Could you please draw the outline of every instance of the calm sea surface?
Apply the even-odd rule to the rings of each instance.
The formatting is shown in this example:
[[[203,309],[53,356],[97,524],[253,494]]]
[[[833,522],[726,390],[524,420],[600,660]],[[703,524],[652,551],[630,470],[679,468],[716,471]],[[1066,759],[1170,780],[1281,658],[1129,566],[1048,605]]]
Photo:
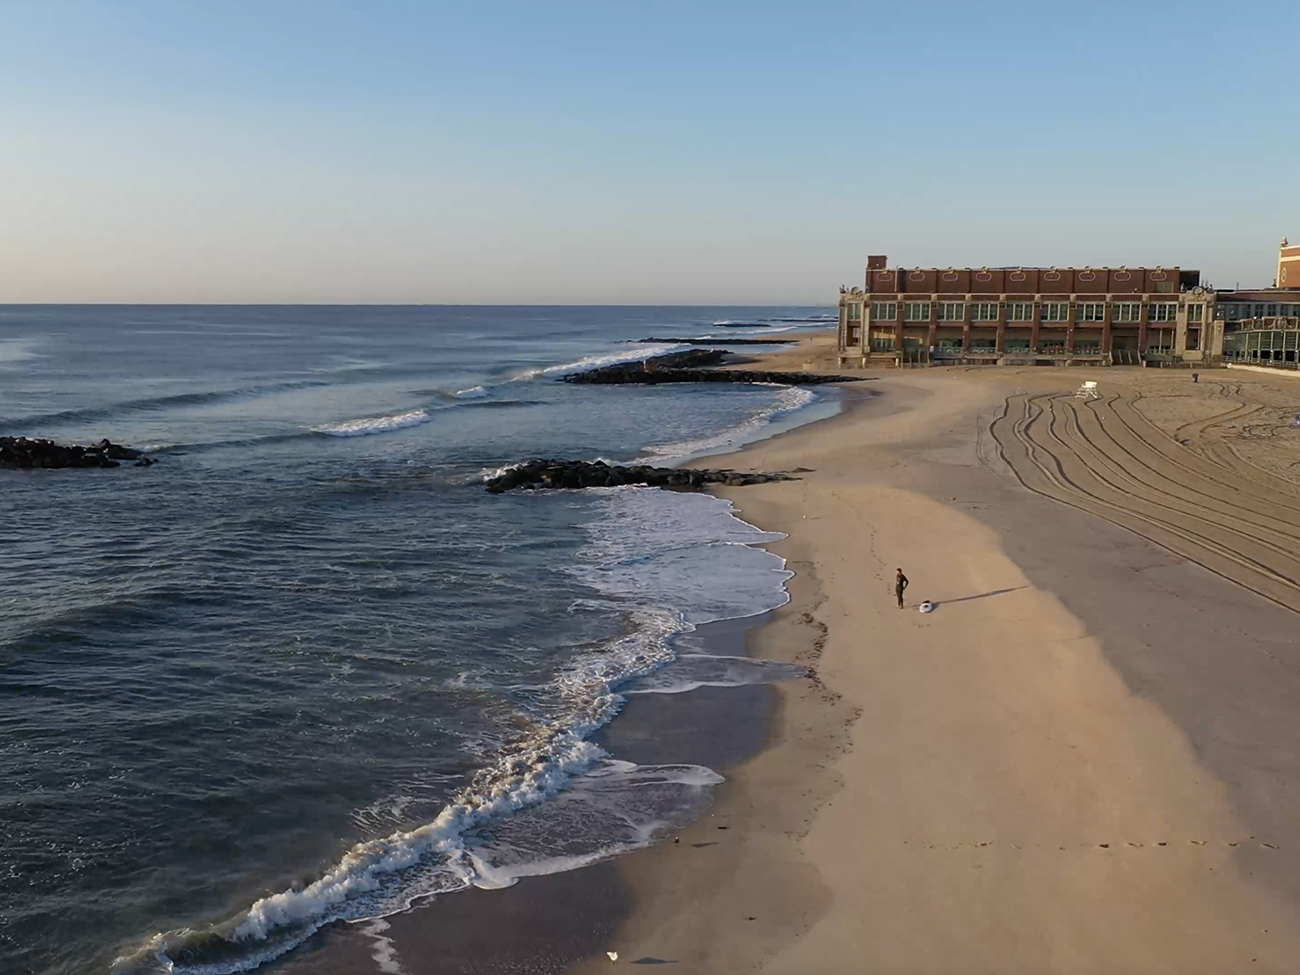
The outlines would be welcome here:
[[[809,327],[786,320],[825,315],[815,308],[100,307],[0,306],[0,432],[86,443],[104,437],[151,451],[157,465],[110,470],[0,471],[0,972],[237,972],[274,959],[331,920],[382,916],[425,894],[508,884],[521,875],[564,869],[646,843],[655,830],[698,814],[718,776],[696,765],[640,767],[613,760],[587,741],[631,693],[665,693],[700,684],[770,679],[772,667],[684,653],[677,638],[705,620],[751,615],[784,602],[782,562],[752,544],[773,538],[735,519],[721,500],[637,488],[489,496],[480,486],[484,472],[532,456],[673,460],[726,447],[835,410],[833,395],[773,386],[574,387],[556,381],[565,371],[672,348],[630,343],[645,336],[729,338]],[[774,328],[712,329],[721,320],[775,322]]]

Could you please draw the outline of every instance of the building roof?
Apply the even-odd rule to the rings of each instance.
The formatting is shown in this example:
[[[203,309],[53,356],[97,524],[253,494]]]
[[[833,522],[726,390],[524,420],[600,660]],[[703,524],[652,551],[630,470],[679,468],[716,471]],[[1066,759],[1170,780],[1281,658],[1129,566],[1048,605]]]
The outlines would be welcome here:
[[[1277,302],[1300,302],[1300,288],[1269,288],[1242,290],[1224,289],[1217,291],[1217,300],[1222,301]]]

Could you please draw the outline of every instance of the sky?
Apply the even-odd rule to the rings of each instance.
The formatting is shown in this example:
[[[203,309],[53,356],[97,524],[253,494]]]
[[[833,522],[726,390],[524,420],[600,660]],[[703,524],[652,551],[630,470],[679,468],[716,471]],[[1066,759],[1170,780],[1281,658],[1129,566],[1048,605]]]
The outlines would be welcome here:
[[[1300,7],[1292,2],[966,3],[488,0],[462,3],[330,0],[0,0],[0,302],[641,303],[832,303],[841,284],[860,284],[867,253],[907,266],[1105,265],[1196,267],[1217,287],[1270,285],[1280,237],[1300,238],[1300,122],[1295,89],[1300,49]]]

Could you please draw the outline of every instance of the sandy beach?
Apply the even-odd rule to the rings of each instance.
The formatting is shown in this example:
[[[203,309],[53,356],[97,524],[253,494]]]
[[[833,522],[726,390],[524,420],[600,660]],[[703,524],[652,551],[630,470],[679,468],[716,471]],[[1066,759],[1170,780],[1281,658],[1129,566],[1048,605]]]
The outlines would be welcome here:
[[[1289,378],[1226,370],[1203,374],[1135,369],[933,369],[870,372],[871,381],[848,387],[845,414],[750,447],[725,463],[743,469],[813,469],[798,481],[724,490],[751,523],[790,534],[773,547],[795,571],[791,603],[751,637],[752,654],[809,663],[816,677],[782,686],[769,747],[727,775],[711,813],[670,841],[616,862],[632,908],[608,944],[622,963],[672,963],[679,972],[1294,972],[1299,964],[1300,648],[1295,552],[1300,551],[1300,431],[1290,427],[1298,390]],[[763,358],[784,368],[832,369],[830,340],[822,337],[794,352]],[[911,578],[907,610],[896,609],[891,587],[896,566]],[[1083,379],[1097,379],[1102,398],[1086,402],[1071,395]],[[585,974],[610,968],[603,952],[571,969]]]
[[[790,603],[749,627],[733,624],[707,636],[716,651],[803,663],[811,676],[776,686],[717,689],[635,699],[601,741],[634,762],[696,761],[726,772],[705,817],[647,849],[573,872],[524,879],[516,887],[451,896],[378,923],[330,928],[282,971],[430,974],[476,971],[591,974],[630,965],[671,965],[679,973],[1156,973],[1294,972],[1300,964],[1300,716],[1300,430],[1293,426],[1300,390],[1290,378],[1219,369],[1194,382],[1187,371],[983,368],[875,371],[844,389],[843,413],[698,465],[801,472],[797,481],[721,489],[748,522],[789,536],[771,546],[794,572]],[[833,337],[818,335],[792,351],[756,357],[765,367],[834,371]],[[897,609],[891,587],[897,566],[911,578],[906,609]],[[1074,397],[1083,380],[1098,381],[1098,399]]]

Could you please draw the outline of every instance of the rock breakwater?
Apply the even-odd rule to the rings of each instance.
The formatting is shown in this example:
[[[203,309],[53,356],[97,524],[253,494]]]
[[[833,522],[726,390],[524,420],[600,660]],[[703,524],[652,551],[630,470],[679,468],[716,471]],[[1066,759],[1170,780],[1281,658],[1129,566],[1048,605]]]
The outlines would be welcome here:
[[[534,459],[485,480],[486,490],[490,493],[503,493],[512,489],[573,489],[630,485],[645,485],[681,490],[701,490],[709,484],[745,485],[798,479],[792,474],[784,472],[741,472],[730,470],[704,470],[665,468],[642,465],[611,465],[604,462]]]
[[[135,461],[135,466],[149,466],[154,462],[139,451],[113,443],[106,439],[92,445],[63,445],[47,440],[22,437],[0,437],[0,466],[28,469],[95,468],[111,468],[121,466],[120,462],[126,460]]]
[[[728,351],[716,349],[692,349],[655,356],[639,361],[613,364],[563,376],[563,382],[579,384],[652,384],[693,382],[760,383],[787,385],[814,385],[863,381],[862,377],[815,373],[713,368],[726,362],[733,356]]]
[[[771,346],[796,344],[798,339],[793,337],[789,338],[737,338],[729,339],[707,338],[690,338],[648,337],[636,341],[642,343],[665,343],[685,345],[712,345],[722,342],[729,346],[752,345],[767,345]]]

